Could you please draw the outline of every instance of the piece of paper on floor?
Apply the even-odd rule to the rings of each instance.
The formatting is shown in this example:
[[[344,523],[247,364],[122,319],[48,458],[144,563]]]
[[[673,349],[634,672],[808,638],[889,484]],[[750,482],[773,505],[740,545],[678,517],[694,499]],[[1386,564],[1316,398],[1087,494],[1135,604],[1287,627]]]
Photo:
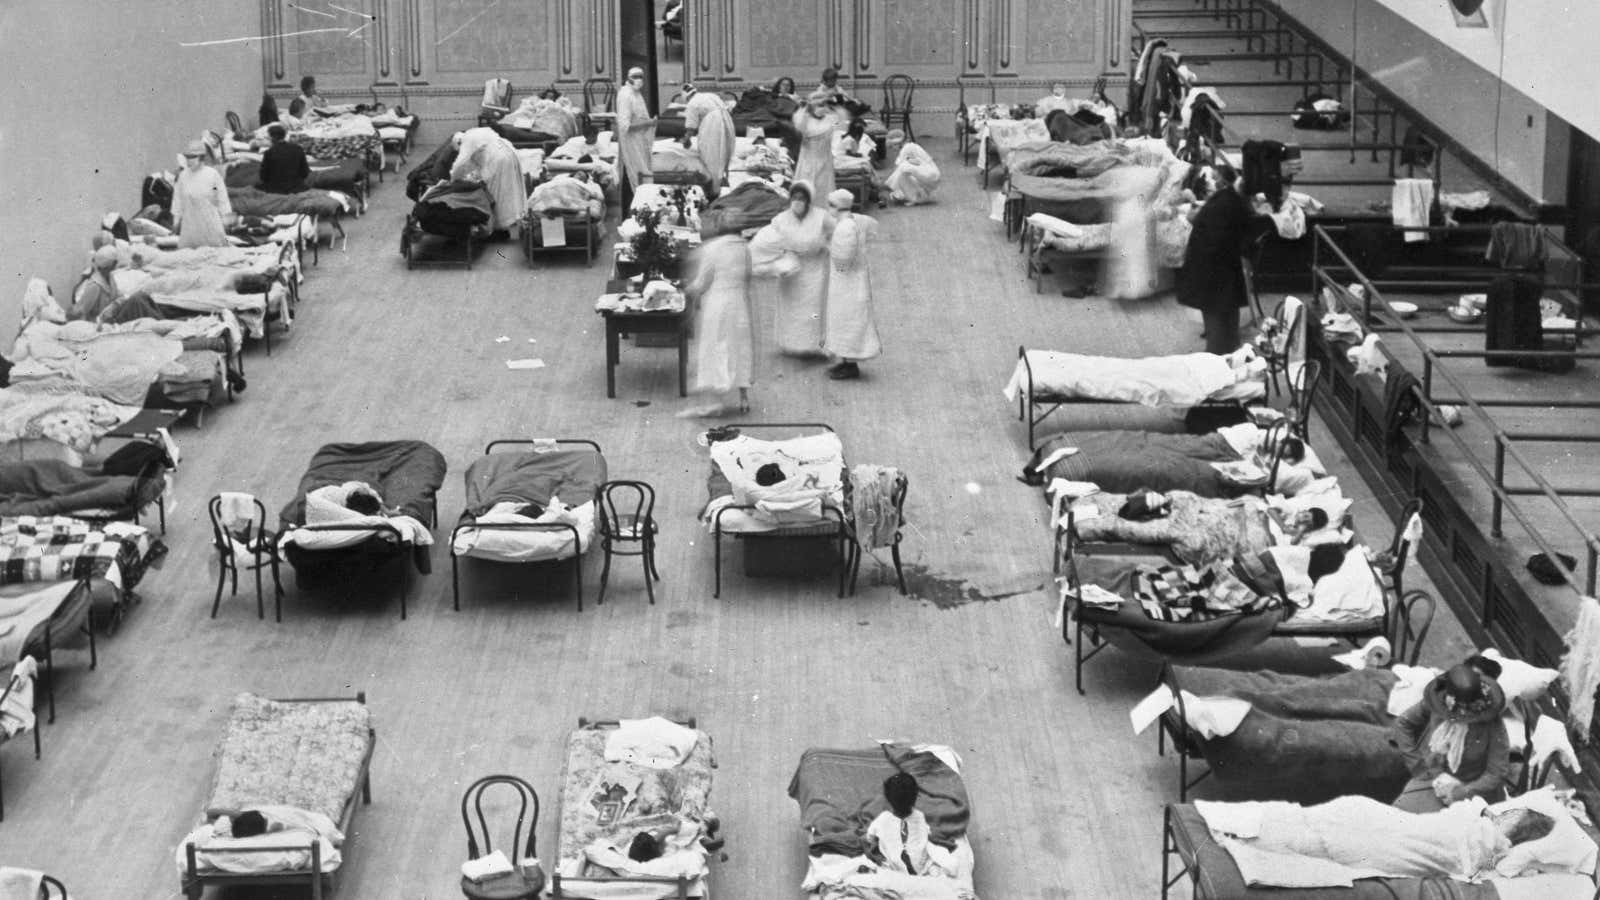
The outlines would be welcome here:
[[[494,343],[503,343],[511,341],[510,336],[502,335],[494,339]]]
[[[542,359],[534,358],[507,360],[506,365],[508,369],[517,370],[524,370],[545,368],[545,364]]]
[[[1337,638],[1297,636],[1292,639],[1298,645],[1304,647],[1323,647],[1332,646],[1340,643]]]
[[[527,341],[529,343],[536,343],[538,339],[532,338],[528,338]]]

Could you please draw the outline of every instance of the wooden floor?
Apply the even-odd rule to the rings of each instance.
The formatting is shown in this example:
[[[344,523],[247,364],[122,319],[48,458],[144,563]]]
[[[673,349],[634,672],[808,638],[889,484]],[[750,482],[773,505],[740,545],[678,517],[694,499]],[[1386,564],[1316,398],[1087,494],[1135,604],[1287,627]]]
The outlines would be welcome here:
[[[1154,897],[1161,804],[1175,797],[1173,762],[1156,758],[1153,736],[1133,736],[1126,711],[1153,683],[1157,668],[1113,650],[1091,663],[1085,698],[1072,691],[1070,653],[1055,630],[1042,499],[1013,478],[1026,452],[1021,424],[999,393],[1019,344],[1127,357],[1200,348],[1198,324],[1166,297],[1132,303],[1035,294],[970,170],[963,170],[948,139],[930,146],[946,173],[937,206],[884,211],[871,265],[885,350],[857,383],[829,382],[820,368],[774,355],[770,290],[756,293],[760,349],[752,419],[829,421],[843,436],[849,461],[900,465],[911,477],[906,555],[914,596],[901,598],[869,558],[857,597],[838,600],[827,583],[747,581],[734,558],[721,600],[711,598],[711,547],[696,520],[707,464],[694,423],[678,420],[671,351],[624,345],[617,400],[604,399],[603,331],[592,308],[605,268],[551,257],[530,272],[513,244],[490,245],[472,271],[406,271],[396,246],[408,204],[394,178],[377,190],[367,217],[349,224],[349,251],[323,254],[292,333],[249,359],[250,387],[237,404],[178,434],[184,448],[165,566],[139,588],[145,602],[102,648],[97,672],[63,653],[57,724],[46,727],[41,763],[15,745],[3,749],[7,818],[0,826],[0,862],[49,870],[82,897],[175,897],[173,849],[199,816],[231,698],[243,690],[276,697],[368,693],[378,727],[373,804],[358,814],[337,894],[344,900],[454,897],[464,849],[458,807],[461,790],[479,775],[507,771],[531,780],[547,804],[537,835],[552,856],[563,737],[580,716],[694,715],[715,738],[720,767],[713,797],[725,824],[727,860],[714,864],[719,898],[794,897],[806,857],[787,783],[805,746],[860,746],[888,736],[952,744],[966,759],[980,895],[998,899]],[[599,560],[588,563],[589,603],[581,614],[558,579],[468,578],[463,611],[451,611],[447,555],[435,547],[435,572],[414,590],[409,622],[384,598],[340,608],[290,589],[282,624],[258,621],[247,592],[207,618],[216,571],[209,555],[204,501],[219,490],[254,491],[274,510],[291,497],[308,457],[324,441],[417,438],[438,446],[453,467],[441,496],[441,530],[460,512],[462,472],[491,438],[530,435],[594,437],[606,450],[612,477],[640,477],[658,486],[661,529],[659,604],[648,607],[638,569],[622,564],[603,608],[592,605]],[[1367,536],[1386,542],[1389,527],[1344,460],[1325,447]],[[1427,657],[1438,662],[1462,651],[1459,632],[1446,624]],[[538,356],[546,368],[512,372],[505,360]]]

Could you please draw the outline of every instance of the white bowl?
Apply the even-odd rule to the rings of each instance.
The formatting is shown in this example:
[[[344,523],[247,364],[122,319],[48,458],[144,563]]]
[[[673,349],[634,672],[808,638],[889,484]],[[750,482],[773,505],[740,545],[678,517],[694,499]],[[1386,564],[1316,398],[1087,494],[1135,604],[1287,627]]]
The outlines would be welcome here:
[[[1472,324],[1481,320],[1483,314],[1470,307],[1463,307],[1458,305],[1449,307],[1446,311],[1448,316],[1451,320],[1461,324]]]
[[[1416,304],[1404,301],[1390,301],[1388,305],[1391,310],[1402,319],[1409,319],[1415,317],[1418,312],[1419,308]]]

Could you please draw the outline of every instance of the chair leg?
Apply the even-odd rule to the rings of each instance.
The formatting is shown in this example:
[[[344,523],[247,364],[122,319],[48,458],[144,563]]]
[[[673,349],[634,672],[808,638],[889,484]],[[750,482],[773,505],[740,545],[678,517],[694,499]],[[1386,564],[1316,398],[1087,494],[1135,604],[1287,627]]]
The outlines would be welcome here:
[[[596,605],[603,605],[604,598],[607,587],[612,558],[612,550],[608,544],[603,547],[604,555],[602,572],[600,578],[599,594]],[[581,610],[581,600],[580,602],[580,612]]]
[[[646,585],[648,601],[650,605],[655,605],[655,600],[653,590],[652,568],[650,544],[647,539],[641,554],[644,572],[644,580]]]
[[[714,591],[713,595],[714,599],[720,598],[721,568],[721,535],[719,530],[714,533]]]
[[[49,711],[48,722],[54,724],[56,717],[56,708],[54,690],[53,652],[51,637],[51,629],[46,627],[44,650],[46,674],[46,691]]]
[[[459,612],[460,607],[458,559],[453,551],[451,557],[452,592],[453,594],[453,610]]]
[[[572,558],[572,567],[575,589],[580,612],[582,610],[583,596],[583,592],[582,573],[581,569],[583,558],[582,554],[575,552]]]
[[[891,554],[895,569],[899,591],[902,596],[908,593],[903,571],[902,563],[898,540],[891,547]]]
[[[281,624],[281,608],[284,592],[281,583],[279,560],[275,549],[270,561],[275,592],[275,621]]]
[[[97,643],[95,633],[95,619],[92,601],[90,607],[86,614],[86,623],[85,628],[89,641],[89,646],[91,657],[91,664],[90,669],[94,671],[97,667]]]
[[[264,620],[264,598],[263,591],[262,574],[261,570],[263,562],[257,554],[253,558],[254,578],[258,604],[258,620]]]
[[[211,612],[211,618],[215,619],[218,613],[223,590],[227,579],[227,566],[225,560],[219,556],[219,567],[218,580],[215,593],[213,605]]]

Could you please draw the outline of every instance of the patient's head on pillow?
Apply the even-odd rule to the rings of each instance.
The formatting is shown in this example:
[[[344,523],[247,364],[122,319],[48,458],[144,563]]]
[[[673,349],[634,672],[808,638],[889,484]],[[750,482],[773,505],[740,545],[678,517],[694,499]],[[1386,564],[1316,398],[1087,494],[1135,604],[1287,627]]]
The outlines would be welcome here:
[[[1305,444],[1300,438],[1288,437],[1281,442],[1280,449],[1280,456],[1283,460],[1293,463],[1298,463],[1305,458]]]
[[[1555,828],[1555,820],[1550,816],[1529,808],[1515,808],[1498,813],[1491,813],[1490,817],[1496,828],[1513,846],[1541,839],[1549,835]]]
[[[1466,660],[1466,664],[1476,670],[1481,674],[1492,678],[1499,679],[1503,670],[1501,663],[1480,654],[1475,654]]]
[[[757,484],[764,487],[778,484],[785,480],[787,476],[779,465],[775,463],[768,463],[761,466],[755,473],[755,480]]]
[[[1302,534],[1318,531],[1326,527],[1329,523],[1329,517],[1327,511],[1319,507],[1311,507],[1295,515],[1293,522],[1295,531]]]
[[[1323,577],[1339,570],[1343,564],[1346,554],[1346,549],[1342,546],[1335,544],[1319,544],[1311,549],[1310,560],[1307,572],[1309,579],[1314,583]]]
[[[381,501],[377,494],[368,488],[357,488],[351,490],[347,496],[345,503],[345,507],[362,515],[371,516],[381,515],[382,511]]]
[[[896,772],[885,780],[883,784],[884,795],[890,809],[896,817],[903,819],[910,815],[915,806],[918,793],[918,784],[914,776],[904,772]]]
[[[246,838],[266,833],[268,829],[267,819],[259,811],[249,810],[240,813],[231,820],[231,833],[236,838]]]
[[[644,831],[635,835],[629,847],[628,857],[635,862],[647,862],[659,858],[662,854],[661,845],[654,834],[648,831]]]

